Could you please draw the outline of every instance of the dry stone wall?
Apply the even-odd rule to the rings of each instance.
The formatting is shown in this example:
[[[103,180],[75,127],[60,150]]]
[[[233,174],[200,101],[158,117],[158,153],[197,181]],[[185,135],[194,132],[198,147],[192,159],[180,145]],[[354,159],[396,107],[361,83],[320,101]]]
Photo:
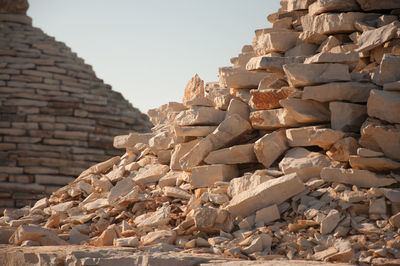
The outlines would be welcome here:
[[[134,133],[115,137],[113,146],[126,149],[126,154],[93,166],[81,173],[75,181],[29,207],[18,210],[6,210],[0,223],[10,245],[85,244],[97,246],[133,247],[140,251],[175,251],[216,254],[229,257],[257,260],[275,260],[294,259],[379,265],[400,265],[400,96],[398,68],[400,60],[400,2],[387,0],[290,0],[281,2],[281,10],[267,17],[274,27],[257,30],[251,45],[244,46],[241,54],[231,60],[233,66],[219,68],[219,82],[204,83],[197,74],[186,85],[182,103],[172,102],[148,112],[154,126],[151,133],[142,134]]]
[[[136,109],[119,93],[114,91],[100,79],[96,77],[92,67],[88,65],[64,44],[47,35],[41,30],[32,26],[30,18],[23,14],[11,14],[7,11],[23,12],[12,4],[26,1],[3,1],[1,8],[4,13],[0,14],[0,190],[0,207],[22,207],[56,190],[60,187],[74,180],[75,176],[91,165],[121,153],[112,146],[114,136],[134,131],[147,132],[151,126],[146,116]]]

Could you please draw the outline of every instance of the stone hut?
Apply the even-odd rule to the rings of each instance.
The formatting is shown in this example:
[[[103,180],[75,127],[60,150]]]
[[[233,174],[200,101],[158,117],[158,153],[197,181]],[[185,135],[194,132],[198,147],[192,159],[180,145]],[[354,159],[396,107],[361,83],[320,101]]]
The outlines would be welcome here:
[[[96,75],[91,66],[87,64],[64,44],[47,35],[40,29],[32,26],[32,19],[25,14],[29,6],[26,0],[0,0],[0,171],[0,207],[19,207],[24,206],[70,182],[83,170],[94,164],[121,153],[112,146],[114,136],[128,133],[133,131],[142,132],[150,131],[151,124],[146,116],[136,109],[119,93],[112,90],[110,85],[105,84]]]

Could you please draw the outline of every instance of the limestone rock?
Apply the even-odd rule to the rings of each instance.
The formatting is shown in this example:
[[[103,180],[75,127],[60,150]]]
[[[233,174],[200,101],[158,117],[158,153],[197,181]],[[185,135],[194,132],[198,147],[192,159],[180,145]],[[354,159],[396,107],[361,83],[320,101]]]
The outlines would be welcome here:
[[[355,155],[357,152],[358,146],[359,148],[358,142],[355,138],[351,137],[348,137],[341,139],[334,143],[326,154],[333,160],[341,162],[348,162],[349,160],[350,155]]]
[[[328,128],[322,128],[314,126],[310,127],[307,127],[290,129],[286,130],[286,136],[288,140],[288,145],[291,147],[299,147],[318,146],[324,149],[329,149],[331,146],[333,144],[344,136],[344,133],[340,131],[336,131]]]
[[[270,89],[261,91],[259,90],[252,90],[250,91],[251,95],[252,95],[249,103],[251,107],[255,110],[268,110],[280,107],[281,106],[279,102],[281,100],[288,98],[289,96],[297,91],[295,88],[289,87],[283,87],[282,89],[276,90]]]
[[[366,157],[354,156],[350,156],[349,161],[350,164],[352,168],[358,169],[362,169],[379,172],[380,171],[388,171],[399,170],[400,168],[400,163],[387,158],[381,157]]]
[[[331,233],[336,227],[341,219],[339,211],[335,210],[331,210],[328,214],[321,222],[320,232],[323,236],[324,235]]]
[[[397,82],[393,82],[384,84],[384,90],[387,91],[400,91],[400,81],[395,81]]]
[[[179,127],[181,126],[175,126],[174,128],[174,132],[176,136],[187,137],[204,137],[208,135],[214,131],[217,127],[215,126],[185,126]]]
[[[247,71],[251,71],[262,70],[271,73],[283,73],[283,65],[288,64],[299,63],[303,63],[306,57],[300,56],[279,57],[277,56],[274,57],[270,56],[260,56],[258,57],[254,57],[250,59],[246,66]]]
[[[280,213],[278,208],[276,204],[274,204],[270,206],[259,210],[256,212],[255,221],[256,224],[260,222],[262,222],[265,224],[267,224],[276,220],[280,219]]]
[[[237,114],[246,120],[249,120],[250,112],[248,104],[236,99],[231,99],[231,100],[228,106],[226,114],[226,118],[232,115]]]
[[[378,1],[380,0],[357,0],[363,10],[368,11],[376,10],[393,9],[398,9],[400,8],[400,4],[398,1],[394,0]]]
[[[240,68],[234,67],[223,67],[219,69],[219,83],[222,88],[242,89],[246,88],[247,89],[252,89],[257,88],[261,80],[266,77],[272,74],[269,73],[257,72],[250,72]]]
[[[130,237],[114,239],[113,245],[116,247],[135,247],[139,246],[140,243],[138,238],[135,236],[131,236],[133,237]]]
[[[250,113],[250,118],[253,128],[257,129],[272,130],[289,127],[295,127],[300,125],[300,123],[296,121],[293,117],[288,111],[287,109],[281,108],[280,109],[266,110],[256,111]]]
[[[360,8],[356,0],[317,0],[309,6],[309,14],[312,15],[318,15],[322,13],[326,13],[336,11],[334,12],[341,11],[347,12],[350,11],[356,11],[360,10]]]
[[[394,55],[389,53],[385,53],[383,56],[382,61],[373,77],[373,82],[381,86],[387,83],[395,82],[400,80],[400,74],[397,70],[400,66],[400,55]]]
[[[167,165],[163,165],[159,164],[160,165],[154,165],[149,168],[143,172],[135,176],[133,179],[136,182],[143,184],[151,183],[159,181],[161,177],[162,177],[169,171],[169,167]]]
[[[319,178],[321,170],[325,167],[330,167],[332,164],[329,158],[322,154],[315,152],[311,152],[303,148],[295,148],[290,150],[289,150],[279,164],[279,167],[284,174],[296,173],[299,178],[304,182],[312,178]]]
[[[301,17],[301,21],[304,31],[316,32],[322,34],[326,34],[351,33],[357,30],[353,24],[357,21],[366,21],[378,18],[380,16],[377,14],[372,14],[357,12],[348,12],[346,13],[324,13],[316,16],[312,16],[308,15]]]
[[[286,136],[284,131],[276,131],[270,134],[267,134],[256,142],[254,146],[254,152],[259,162],[263,164],[267,169],[288,149]]]
[[[232,215],[245,217],[257,210],[261,209],[273,204],[279,204],[293,196],[304,191],[305,187],[304,185],[296,174],[291,174],[285,176],[270,180],[257,186],[255,189],[246,191],[239,194],[234,197],[226,208]],[[261,202],[260,198],[264,199]]]
[[[377,88],[376,86],[370,83],[348,82],[337,82],[317,86],[305,87],[302,95],[302,99],[310,99],[315,100],[320,102],[343,101],[347,101],[355,103],[360,103],[367,102],[371,90]]]
[[[23,242],[27,240],[31,240],[39,243],[40,245],[45,246],[50,245],[48,246],[55,245],[65,245],[66,242],[59,238],[52,230],[43,228],[37,225],[22,225],[18,227],[18,228],[10,238],[10,244],[19,245]]]
[[[209,154],[204,160],[208,164],[236,164],[251,163],[258,162],[254,152],[254,144],[245,144],[243,145],[238,145],[223,149],[214,151]]]
[[[255,173],[256,174],[250,175],[246,175],[241,177],[235,178],[233,178],[230,182],[228,190],[228,195],[232,197],[234,197],[242,192],[253,189],[258,186],[258,185],[267,181],[273,178],[273,177],[267,175],[263,175]]]
[[[231,165],[215,164],[213,165],[209,165],[194,167],[192,170],[190,177],[190,184],[195,188],[204,187],[208,187],[212,185],[218,181],[229,181],[233,178],[238,176],[238,171],[236,165]]]
[[[374,119],[368,118],[364,123],[361,129],[361,134],[360,145],[364,147],[378,152],[382,151],[385,155],[385,156],[395,160],[400,161],[400,155],[398,151],[400,150],[400,125],[387,125],[379,121]]]
[[[211,107],[194,107],[191,109],[182,111],[176,116],[175,120],[175,124],[179,126],[185,126],[206,125],[206,126],[213,125],[218,125],[223,121],[225,116],[225,112],[220,110],[215,109]]]
[[[296,87],[300,87],[309,86],[338,81],[350,81],[351,79],[348,66],[344,64],[288,64],[283,67],[286,75],[287,75],[290,85]]]
[[[288,0],[287,3],[287,11],[301,10],[305,10],[309,8],[310,4],[311,4],[316,0]]]
[[[279,32],[270,32],[263,34],[257,38],[256,44],[253,47],[257,55],[261,56],[273,52],[285,52],[296,45],[297,39],[300,33],[288,31],[281,31]]]
[[[196,98],[200,98],[204,97],[204,81],[200,79],[200,78],[197,74],[192,78],[190,79],[185,88],[183,100],[182,101],[184,105],[187,105],[187,102],[190,101],[194,100]]]
[[[288,112],[294,120],[301,124],[314,123],[321,123],[330,121],[330,112],[327,106],[323,104],[316,101],[310,100],[306,100],[291,98],[279,101],[280,103]]]
[[[129,147],[134,146],[139,143],[141,143],[148,144],[149,140],[154,136],[152,133],[141,133],[143,134],[137,133],[130,133],[129,135],[117,136],[114,139],[114,147],[120,149]]]
[[[361,127],[363,123],[366,119],[368,115],[367,114],[367,110],[366,106],[357,104],[341,102],[330,102],[329,106],[331,113],[331,125],[332,129],[337,130],[348,132],[359,132]]]
[[[197,144],[185,155],[179,160],[181,166],[183,170],[188,170],[195,166],[199,165],[208,154],[212,151],[222,147],[234,140],[243,134],[251,129],[251,126],[247,120],[245,120],[237,114],[235,114],[225,119],[217,128],[214,132],[203,139]]]
[[[182,170],[182,168],[179,162],[180,158],[190,151],[193,147],[199,143],[200,139],[196,139],[189,142],[182,143],[175,146],[173,152],[171,156],[170,166],[171,170]]]
[[[167,224],[170,220],[171,219],[170,215],[171,207],[169,206],[163,206],[153,213],[149,215],[145,214],[145,217],[142,218],[142,216],[138,216],[134,221],[138,228],[145,227],[156,227],[158,226]]]
[[[386,121],[392,123],[400,123],[400,92],[394,92],[378,90],[372,90],[369,97],[367,107],[369,116],[378,118]]]
[[[396,180],[384,176],[380,176],[372,172],[365,170],[346,169],[332,168],[324,168],[321,172],[321,178],[326,181],[331,182],[335,182],[347,184],[354,185],[361,187],[369,188],[374,187],[384,187],[396,183]]]
[[[359,48],[356,50],[359,52],[364,52],[369,51],[379,46],[392,39],[396,36],[398,28],[399,28],[399,23],[400,22],[396,21],[388,25],[378,28],[379,29],[370,30],[363,32],[359,39]]]
[[[330,63],[349,64],[353,64],[357,63],[360,59],[359,55],[357,52],[337,53],[327,52],[323,52],[318,54],[317,54],[308,58],[303,62],[306,64],[311,64]]]
[[[357,151],[357,155],[363,157],[369,158],[374,157],[383,157],[384,155],[384,153],[375,151],[369,149],[363,148],[358,148]]]
[[[175,187],[165,186],[163,189],[164,195],[168,197],[176,198],[181,199],[189,199],[191,198],[191,194],[188,192],[182,189]]]

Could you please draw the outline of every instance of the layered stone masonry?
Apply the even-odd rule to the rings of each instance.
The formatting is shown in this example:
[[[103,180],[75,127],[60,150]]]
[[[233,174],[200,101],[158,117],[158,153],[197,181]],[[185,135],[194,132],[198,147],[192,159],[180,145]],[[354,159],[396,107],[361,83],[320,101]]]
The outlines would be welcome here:
[[[112,147],[113,136],[133,131],[144,132],[149,130],[150,124],[146,116],[132,106],[120,93],[113,91],[111,87],[98,78],[90,65],[88,65],[64,44],[47,35],[41,30],[31,26],[31,19],[23,14],[0,14],[0,183],[0,207],[23,207],[56,190],[60,187],[74,180],[75,176],[91,165],[121,153]]]

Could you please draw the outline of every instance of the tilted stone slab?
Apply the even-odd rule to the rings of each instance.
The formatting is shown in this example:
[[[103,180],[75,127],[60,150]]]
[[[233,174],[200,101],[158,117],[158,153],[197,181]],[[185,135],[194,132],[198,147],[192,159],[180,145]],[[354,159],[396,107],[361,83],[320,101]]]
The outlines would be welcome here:
[[[215,165],[207,165],[195,167],[192,170],[190,176],[190,183],[194,188],[207,187],[212,186],[215,182],[220,181],[229,181],[233,178],[237,177],[239,173],[236,165],[213,164]]]
[[[392,123],[400,123],[400,92],[385,91],[379,90],[372,90],[369,97],[367,105],[368,113],[369,116],[378,118],[386,121]]]
[[[236,164],[251,163],[258,162],[254,152],[254,144],[245,144],[243,145],[238,145],[223,149],[213,151],[203,160],[208,164]]]
[[[400,162],[397,162],[385,157],[367,157],[369,158],[358,156],[350,156],[349,161],[350,164],[352,168],[359,169],[363,169],[377,172],[382,171],[388,171],[399,170],[400,168]]]
[[[179,160],[179,162],[183,170],[188,170],[200,164],[203,160],[211,151],[216,150],[224,146],[243,134],[248,131],[252,129],[250,123],[239,115],[238,114],[234,114],[225,119],[217,128],[215,131],[202,140],[197,144],[186,154]]]
[[[364,123],[361,128],[361,132],[360,145],[366,148],[376,151],[382,151],[385,155],[385,156],[395,160],[400,161],[400,124],[391,125],[385,124],[378,120],[374,119],[368,118]]]
[[[271,73],[261,72],[251,72],[246,70],[242,68],[234,67],[220,67],[219,70],[219,83],[222,88],[243,89],[253,89],[257,88],[261,80],[271,75]]]
[[[344,64],[288,64],[283,67],[288,79],[290,85],[296,87],[300,87],[309,86],[338,81],[350,81],[351,79],[348,66]]]
[[[317,16],[312,16],[308,15],[301,17],[301,22],[303,27],[303,31],[307,31],[319,33],[328,35],[342,33],[351,33],[357,31],[354,25],[355,21],[366,21],[376,19],[381,15],[377,14],[370,13],[352,12],[348,12],[346,13],[324,13]]]
[[[357,11],[361,10],[356,0],[317,0],[309,6],[309,14],[312,15],[318,15],[322,13],[333,12],[338,12],[342,11],[344,12],[353,11]]]
[[[267,72],[274,73],[282,73],[283,71],[283,65],[287,64],[298,63],[303,63],[305,59],[305,57],[301,56],[281,57],[277,56],[261,56],[257,57],[254,57],[250,59],[246,66],[247,71],[263,70]]]
[[[400,22],[396,21],[380,28],[363,32],[358,41],[359,47],[357,50],[359,52],[364,52],[369,51],[377,47],[394,38],[395,38],[396,35],[399,28],[399,23]]]
[[[316,86],[305,87],[302,95],[302,99],[308,99],[315,100],[320,102],[343,101],[347,101],[357,103],[362,103],[367,102],[369,97],[371,89],[377,89],[378,87],[371,83],[347,82],[337,82]]]
[[[314,1],[315,0],[288,0],[287,3],[287,11],[303,10],[307,10],[309,7]]]
[[[148,144],[149,140],[155,135],[152,133],[137,133],[133,132],[128,135],[116,136],[114,139],[114,147],[118,149],[121,149],[134,146],[139,143],[141,143]]]
[[[175,118],[174,123],[179,126],[186,126],[205,125],[209,126],[210,125],[218,125],[224,120],[225,116],[225,111],[218,110],[211,107],[195,107],[188,110],[181,111]]]
[[[334,182],[347,184],[354,185],[365,188],[382,187],[389,186],[398,182],[392,178],[388,178],[384,176],[381,176],[369,171],[365,170],[348,169],[330,168],[324,168],[321,172],[321,178],[328,182]]]
[[[267,168],[271,166],[284,152],[288,149],[286,136],[284,131],[276,131],[270,134],[267,134],[257,141],[254,146],[254,151],[259,162],[263,164]]]
[[[274,179],[268,181],[259,185],[255,188],[241,193],[233,197],[226,209],[234,216],[239,216],[246,217],[256,211],[271,205],[274,204],[279,204],[284,202],[288,199],[304,191],[305,187],[303,183],[297,175],[295,173],[287,175]]]

